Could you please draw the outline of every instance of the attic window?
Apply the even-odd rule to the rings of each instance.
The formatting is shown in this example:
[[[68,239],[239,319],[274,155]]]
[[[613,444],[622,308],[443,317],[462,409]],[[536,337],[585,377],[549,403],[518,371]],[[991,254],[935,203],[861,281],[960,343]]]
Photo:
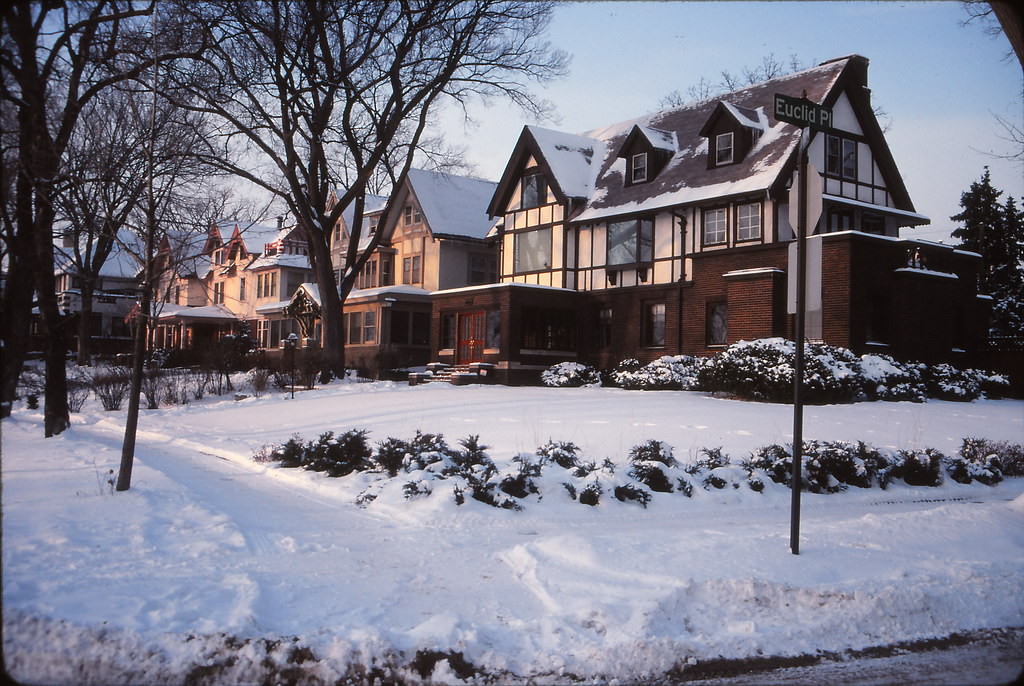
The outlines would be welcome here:
[[[648,164],[647,160],[648,156],[646,152],[634,154],[631,158],[631,183],[639,183],[647,181],[647,176]]]
[[[734,134],[731,132],[717,134],[715,141],[716,152],[715,153],[716,166],[730,164],[733,162],[734,150]]]
[[[532,174],[522,178],[521,199],[521,209],[539,207],[546,199],[546,184],[542,174]]]

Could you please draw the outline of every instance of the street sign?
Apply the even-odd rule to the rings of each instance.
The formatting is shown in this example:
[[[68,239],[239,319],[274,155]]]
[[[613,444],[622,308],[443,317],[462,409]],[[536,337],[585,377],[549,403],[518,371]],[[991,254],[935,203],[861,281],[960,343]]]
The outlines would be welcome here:
[[[832,128],[832,111],[805,98],[797,98],[776,93],[774,97],[774,115],[777,120],[793,124],[802,128],[807,127],[817,130],[825,131]]]

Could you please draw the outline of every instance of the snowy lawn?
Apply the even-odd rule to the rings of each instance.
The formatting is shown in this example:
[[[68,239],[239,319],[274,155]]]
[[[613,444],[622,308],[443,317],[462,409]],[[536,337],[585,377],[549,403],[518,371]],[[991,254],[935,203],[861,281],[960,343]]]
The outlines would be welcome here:
[[[791,440],[792,408],[680,392],[337,383],[289,399],[280,393],[239,401],[219,399],[142,413],[132,489],[115,495],[107,481],[117,471],[125,412],[104,412],[91,400],[62,436],[43,441],[40,412],[19,408],[3,425],[3,595],[4,655],[8,671],[21,680],[58,683],[260,683],[268,669],[282,679],[299,667],[310,684],[383,675],[414,682],[424,674],[446,683],[471,673],[505,681],[638,680],[711,659],[842,651],[1024,623],[1024,478],[1009,479],[993,487],[946,482],[940,489],[904,486],[803,496],[801,555],[788,551],[790,490],[769,482],[764,493],[735,489],[656,495],[647,509],[605,497],[597,507],[582,505],[555,489],[525,501],[523,512],[496,509],[469,499],[458,507],[448,490],[410,501],[380,498],[362,509],[353,502],[370,481],[365,474],[339,479],[252,461],[255,450],[298,434],[309,440],[328,430],[369,429],[372,441],[412,437],[416,430],[443,434],[450,444],[477,433],[500,468],[551,439],[575,442],[589,459],[611,458],[624,474],[630,448],[650,438],[669,442],[682,463],[696,458],[699,447],[720,447],[737,463],[757,447]],[[1024,443],[1024,401],[873,403],[805,408],[804,438],[857,441],[898,449],[931,447],[953,455],[966,435]]]

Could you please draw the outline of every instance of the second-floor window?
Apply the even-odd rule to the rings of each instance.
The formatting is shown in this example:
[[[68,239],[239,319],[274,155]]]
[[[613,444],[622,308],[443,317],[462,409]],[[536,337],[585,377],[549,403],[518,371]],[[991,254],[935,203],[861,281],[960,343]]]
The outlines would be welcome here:
[[[405,257],[403,260],[403,284],[418,284],[422,282],[422,259],[420,255]]]
[[[410,226],[422,223],[422,216],[419,208],[411,204],[404,207],[404,222],[406,226]]]
[[[225,282],[216,282],[213,286],[213,304],[224,304],[224,292]]]
[[[727,212],[725,208],[706,209],[703,213],[703,228],[702,241],[704,245],[711,245],[722,244],[726,242],[727,230]]]
[[[475,285],[493,283],[497,281],[497,261],[492,255],[474,254],[469,255],[469,265],[468,284]]]
[[[277,296],[277,272],[264,273],[257,276],[257,297],[261,298]]]
[[[384,254],[380,256],[380,286],[389,286],[394,285],[394,256],[390,254]]]
[[[827,135],[826,140],[826,174],[852,180],[857,180],[857,145],[856,141],[837,136]]]
[[[377,268],[378,264],[376,258],[365,263],[356,281],[356,288],[363,289],[375,288],[377,285]]]
[[[239,301],[243,303],[246,299],[246,278],[240,278],[239,283]]]
[[[552,260],[552,230],[548,228],[517,233],[514,238],[514,254],[513,265],[514,271],[518,273],[542,271],[551,268]]]
[[[653,220],[649,218],[641,218],[618,222],[612,222],[608,223],[607,242],[607,262],[608,266],[619,265],[628,265],[648,263],[653,259]]]
[[[213,251],[212,256],[212,260],[214,265],[220,265],[224,263],[225,259],[225,249],[221,248]]]
[[[716,166],[730,164],[733,162],[734,152],[733,132],[729,132],[716,135],[716,143],[715,160]]]
[[[746,241],[761,239],[761,207],[760,203],[749,203],[737,207],[736,241]]]

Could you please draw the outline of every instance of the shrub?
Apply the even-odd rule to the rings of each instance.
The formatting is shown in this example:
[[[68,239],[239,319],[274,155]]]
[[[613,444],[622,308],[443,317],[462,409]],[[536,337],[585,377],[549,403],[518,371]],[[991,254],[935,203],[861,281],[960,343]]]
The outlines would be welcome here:
[[[67,380],[68,400],[69,411],[73,413],[77,413],[81,411],[91,392],[90,381],[84,372],[80,369],[70,373]]]
[[[942,482],[940,466],[948,460],[942,453],[934,449],[928,448],[921,451],[901,450],[897,453],[901,461],[893,468],[893,474],[898,478],[902,478],[906,484],[914,486],[939,486]]]
[[[1002,476],[1024,476],[1024,446],[1003,441],[991,441],[987,439],[968,437],[963,439],[959,453],[962,458],[968,462],[977,465],[986,465],[993,461],[997,462]]]
[[[274,450],[273,454],[280,463],[282,467],[289,468],[296,468],[304,465],[306,451],[304,446],[300,437],[296,434],[291,437],[286,443]]]
[[[630,375],[640,370],[643,365],[636,359],[632,358],[628,358],[621,361],[612,370],[605,370],[600,373],[601,381],[604,386],[621,387],[620,379],[629,378]]]
[[[714,448],[701,448],[697,453],[702,456],[695,461],[685,467],[685,471],[690,474],[695,474],[702,469],[711,470],[716,469],[730,464],[730,458],[722,453],[722,447]]]
[[[697,387],[698,371],[705,361],[695,357],[684,355],[664,356],[635,370],[625,369],[613,373],[615,384],[624,388],[634,390],[691,390]]]
[[[454,451],[448,450],[446,464],[441,473],[443,477],[456,477],[462,480],[470,490],[470,494],[473,499],[494,506],[508,507],[505,503],[499,502],[493,492],[495,485],[491,480],[498,470],[486,452],[488,446],[480,444],[478,435],[471,435],[459,441],[463,449]],[[459,493],[455,500],[459,502]]]
[[[925,379],[928,395],[938,399],[956,401],[971,401],[981,396],[981,383],[976,376],[960,370],[948,364],[943,363],[928,367],[925,374]]]
[[[587,365],[575,362],[560,362],[542,371],[541,378],[544,385],[552,387],[577,387],[600,384],[600,378],[596,369]]]
[[[580,448],[571,442],[558,442],[550,440],[542,446],[539,447],[536,454],[540,459],[542,465],[551,462],[556,464],[565,469],[572,469],[579,465],[579,460],[578,453]]]
[[[164,384],[163,380],[164,374],[163,370],[158,367],[144,369],[141,381],[141,392],[147,403],[146,407],[151,410],[158,409],[161,401],[164,395],[163,390]]]
[[[444,464],[452,452],[441,434],[425,434],[417,430],[416,435],[407,445],[408,449],[403,465],[407,471],[423,470],[439,463]]]
[[[330,477],[344,476],[358,470],[365,469],[372,452],[367,442],[368,431],[364,430],[349,430],[336,437],[332,431],[322,433],[316,442],[307,444],[304,464],[309,470],[324,472]]]
[[[968,369],[965,373],[976,381],[985,397],[993,399],[1005,397],[1009,392],[1011,387],[1009,378],[1004,375],[988,371],[973,369]]]
[[[105,411],[119,410],[130,389],[130,373],[128,368],[117,366],[95,368],[91,376],[91,382],[93,391],[100,400]]]
[[[594,481],[587,484],[579,493],[579,502],[586,505],[595,506],[599,504],[600,498],[603,492],[603,490],[598,482]]]
[[[673,454],[672,447],[663,442],[652,439],[631,448],[629,456],[632,463],[643,461],[652,462],[658,462],[668,467],[673,467],[677,464]]]
[[[636,502],[646,508],[651,499],[651,494],[646,491],[631,484],[615,486],[614,495],[620,502]]]
[[[541,476],[541,462],[533,462],[532,455],[520,454],[513,457],[513,462],[519,465],[514,474],[506,475],[501,481],[499,487],[501,491],[517,498],[524,498],[532,494],[539,494],[539,489],[534,479]]]
[[[902,463],[863,443],[834,442],[809,440],[804,442],[801,463],[802,486],[813,493],[834,493],[845,489],[850,485],[863,488],[870,487],[875,479],[883,489],[891,480],[903,476],[898,464]],[[744,465],[750,472],[756,469],[765,471],[774,482],[792,486],[792,456],[789,450],[776,444],[756,449]]]
[[[887,355],[861,355],[862,384],[865,394],[869,400],[925,402],[928,392],[922,377],[925,365],[900,362]]]
[[[698,368],[698,385],[705,391],[729,393],[746,399],[774,402],[792,402],[795,359],[795,343],[779,338],[770,338],[734,344]],[[861,395],[860,366],[858,358],[846,349],[815,343],[807,343],[805,348],[804,395],[805,402],[819,404],[852,401]]]
[[[408,451],[408,444],[401,440],[390,437],[379,443],[372,459],[377,468],[392,477],[396,476],[402,468],[404,463],[405,457]]]
[[[265,368],[257,367],[250,370],[248,374],[250,383],[255,397],[260,398],[269,388],[270,378],[271,374],[270,370]]]

